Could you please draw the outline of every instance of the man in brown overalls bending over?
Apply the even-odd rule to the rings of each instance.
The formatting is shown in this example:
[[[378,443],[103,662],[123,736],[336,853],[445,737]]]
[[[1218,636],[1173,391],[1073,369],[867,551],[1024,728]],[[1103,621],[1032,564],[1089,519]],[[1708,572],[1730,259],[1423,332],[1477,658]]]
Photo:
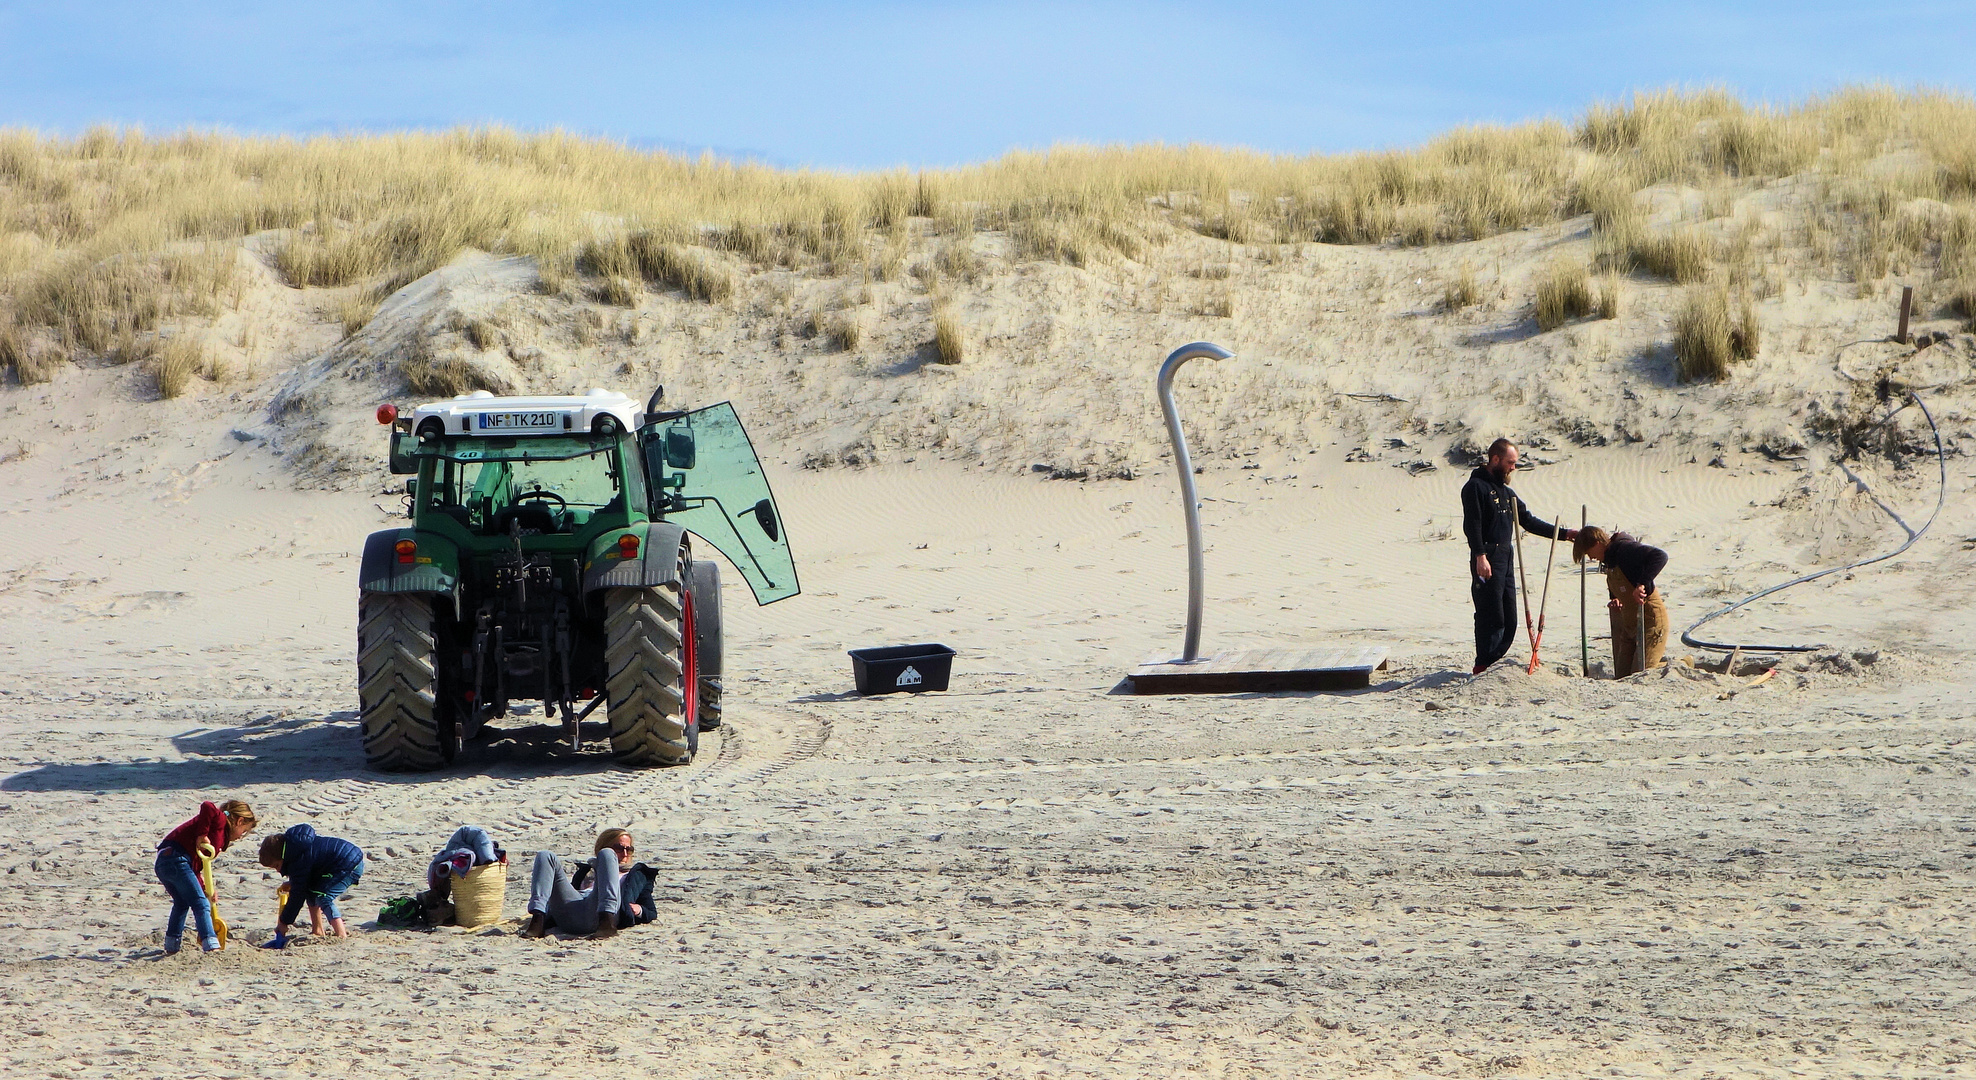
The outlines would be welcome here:
[[[1646,545],[1622,532],[1611,534],[1596,526],[1580,530],[1573,544],[1574,561],[1583,562],[1588,556],[1603,565],[1608,585],[1615,677],[1622,678],[1642,670],[1640,627],[1642,607],[1645,611],[1645,668],[1659,667],[1664,658],[1668,629],[1668,616],[1663,593],[1656,588],[1655,579],[1667,564],[1668,556],[1662,549]]]

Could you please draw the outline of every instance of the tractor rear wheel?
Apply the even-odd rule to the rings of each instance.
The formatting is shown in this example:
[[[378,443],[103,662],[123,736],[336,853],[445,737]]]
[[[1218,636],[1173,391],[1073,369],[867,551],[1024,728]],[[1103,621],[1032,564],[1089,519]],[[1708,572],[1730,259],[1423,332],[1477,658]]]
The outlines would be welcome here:
[[[432,601],[429,595],[362,593],[359,602],[358,655],[361,731],[365,755],[371,767],[388,771],[425,771],[438,768],[452,759],[455,746],[450,722],[442,726],[437,694],[437,642]]]
[[[691,630],[678,584],[649,588],[615,588],[606,591],[606,622],[607,704],[611,746],[619,759],[630,766],[690,764],[696,747],[694,654],[687,641]]]

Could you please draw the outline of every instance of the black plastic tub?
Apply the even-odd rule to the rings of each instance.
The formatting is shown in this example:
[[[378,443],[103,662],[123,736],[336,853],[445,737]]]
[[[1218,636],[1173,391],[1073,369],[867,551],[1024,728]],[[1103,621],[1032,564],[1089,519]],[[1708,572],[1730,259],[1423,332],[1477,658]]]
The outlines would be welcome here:
[[[868,696],[900,692],[916,693],[948,690],[954,650],[942,644],[913,645],[850,650],[857,693]]]

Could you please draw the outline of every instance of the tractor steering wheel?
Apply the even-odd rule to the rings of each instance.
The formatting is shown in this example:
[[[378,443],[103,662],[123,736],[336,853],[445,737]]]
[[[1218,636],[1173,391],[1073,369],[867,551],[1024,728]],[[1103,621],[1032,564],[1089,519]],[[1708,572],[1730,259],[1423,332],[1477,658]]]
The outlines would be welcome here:
[[[516,497],[515,502],[516,506],[531,502],[537,502],[554,501],[558,512],[563,512],[567,510],[567,501],[557,493],[537,488],[523,493]]]

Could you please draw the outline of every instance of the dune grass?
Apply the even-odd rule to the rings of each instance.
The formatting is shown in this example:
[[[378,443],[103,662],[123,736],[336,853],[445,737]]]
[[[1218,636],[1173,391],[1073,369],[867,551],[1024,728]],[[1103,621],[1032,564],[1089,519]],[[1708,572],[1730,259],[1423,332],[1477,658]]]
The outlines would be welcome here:
[[[1728,289],[1719,285],[1702,285],[1689,290],[1675,318],[1675,345],[1677,369],[1683,382],[1720,381],[1728,377],[1733,365],[1753,359],[1759,350],[1761,332],[1753,301],[1746,294],[1732,317]]]
[[[1617,273],[1609,271],[1601,275],[1596,308],[1596,315],[1603,320],[1613,320],[1618,318],[1621,313],[1621,287],[1620,278]]]
[[[1601,319],[1616,319],[1620,312],[1620,276],[1611,269],[1601,274],[1594,289],[1590,268],[1580,263],[1561,259],[1552,262],[1537,285],[1533,313],[1540,331],[1550,331],[1574,319],[1596,316]]]
[[[966,341],[959,319],[949,303],[936,302],[933,313],[935,355],[938,362],[945,365],[956,365],[962,363],[966,355]]]
[[[832,346],[843,351],[852,352],[857,350],[863,338],[862,324],[855,311],[841,311],[830,317],[826,321],[822,331]]]
[[[212,362],[203,343],[193,334],[178,334],[164,341],[148,362],[154,375],[160,396],[167,399],[179,397],[190,387],[195,376],[212,373]]]
[[[0,322],[0,372],[12,372],[20,385],[32,385],[49,381],[55,366],[33,349],[27,335],[19,326],[9,319]]]
[[[478,390],[486,390],[497,395],[514,393],[521,389],[491,375],[482,367],[461,356],[438,356],[422,344],[399,365],[411,392],[434,398],[448,398]]]
[[[1707,279],[1715,259],[1715,252],[1709,240],[1695,229],[1685,228],[1666,233],[1639,232],[1625,251],[1627,265],[1680,284],[1691,284]]]
[[[734,276],[708,253],[694,250],[686,241],[688,235],[676,230],[644,230],[584,242],[580,248],[573,268],[579,272],[601,277],[614,298],[605,301],[629,307],[633,300],[623,299],[631,281],[641,279],[667,289],[679,290],[695,300],[717,303],[727,301],[734,292]],[[736,250],[752,250],[745,239]],[[774,248],[764,248],[764,254],[774,257]],[[607,284],[612,281],[623,283],[614,287]]]
[[[1445,310],[1455,311],[1475,305],[1480,299],[1480,293],[1473,265],[1465,260],[1461,263],[1456,277],[1444,287],[1442,302]]]
[[[768,267],[896,282],[921,251],[945,280],[964,280],[983,268],[968,239],[978,232],[1004,233],[1013,257],[1093,268],[1149,257],[1176,234],[1195,233],[1249,246],[1300,243],[1425,245],[1462,241],[1591,213],[1607,266],[1635,268],[1683,283],[1703,280],[1721,255],[1700,235],[1645,226],[1634,196],[1654,184],[1685,184],[1720,193],[1791,175],[1813,176],[1819,224],[1805,238],[1817,257],[1866,282],[1897,266],[1939,258],[1942,277],[1976,274],[1976,102],[1964,95],[1857,87],[1784,107],[1752,106],[1720,91],[1650,93],[1590,108],[1578,121],[1458,129],[1413,149],[1337,155],[1279,155],[1202,146],[1065,146],[947,170],[858,173],[799,170],[648,152],[560,133],[523,134],[501,129],[304,139],[250,138],[194,132],[157,137],[99,127],[73,139],[0,130],[0,314],[27,339],[52,337],[60,356],[111,355],[169,322],[222,307],[234,290],[240,238],[261,233],[275,269],[293,286],[358,288],[337,314],[353,333],[382,297],[469,247],[536,258],[548,291],[601,290],[617,302],[638,282],[725,304],[745,273]],[[1907,155],[1911,168],[1868,168],[1890,150]],[[1911,213],[1915,199],[1937,200],[1947,213]]]
[[[1534,315],[1540,331],[1552,330],[1571,320],[1593,314],[1598,308],[1591,286],[1589,272],[1583,264],[1559,260],[1552,263],[1538,283],[1534,306]]]
[[[1963,326],[1966,331],[1976,332],[1976,284],[1968,283],[1956,283],[1951,288],[1946,306],[1947,312],[1964,320]],[[5,339],[0,336],[0,360],[5,356]]]
[[[473,318],[463,320],[460,331],[466,339],[475,349],[483,351],[494,348],[501,343],[500,331],[494,323],[484,318]]]
[[[600,302],[622,307],[634,307],[638,304],[639,292],[638,286],[627,278],[613,275],[606,277],[598,284],[595,295]]]

